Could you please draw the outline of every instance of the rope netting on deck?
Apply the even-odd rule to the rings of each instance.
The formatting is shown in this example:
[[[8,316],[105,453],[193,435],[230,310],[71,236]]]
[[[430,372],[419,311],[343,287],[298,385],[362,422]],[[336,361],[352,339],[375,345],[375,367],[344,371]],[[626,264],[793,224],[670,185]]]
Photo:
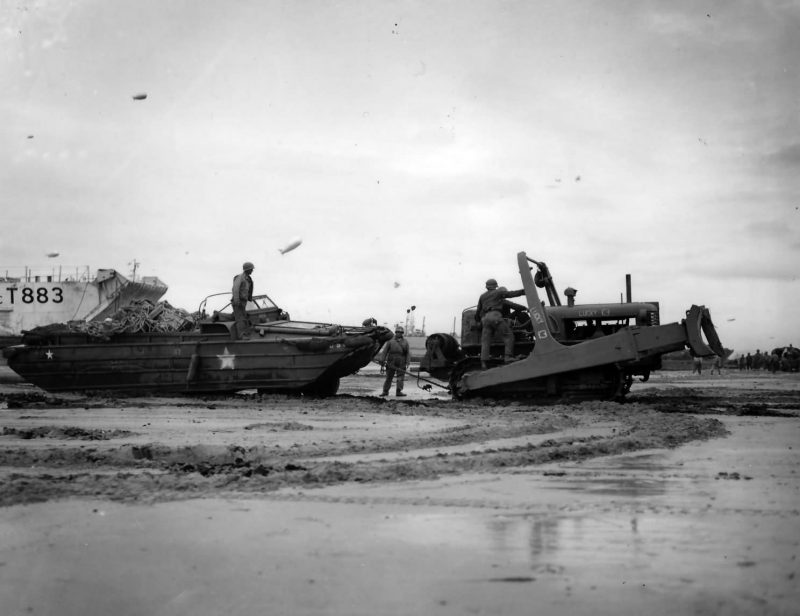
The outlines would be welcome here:
[[[113,316],[102,321],[70,321],[65,324],[59,323],[38,327],[24,333],[27,338],[62,333],[83,333],[95,338],[107,338],[116,334],[125,333],[154,332],[176,332],[192,330],[195,326],[197,316],[183,309],[173,307],[166,300],[155,303],[146,299],[135,301],[118,311]]]

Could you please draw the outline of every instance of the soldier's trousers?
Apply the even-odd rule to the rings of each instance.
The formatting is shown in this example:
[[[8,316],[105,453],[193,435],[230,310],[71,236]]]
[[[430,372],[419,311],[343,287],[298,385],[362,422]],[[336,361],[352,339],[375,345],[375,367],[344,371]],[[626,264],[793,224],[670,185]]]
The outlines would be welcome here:
[[[386,378],[383,387],[383,393],[388,394],[391,387],[392,381],[396,373],[396,392],[401,392],[404,386],[404,382],[406,363],[405,356],[401,355],[396,356],[388,356],[385,363]]]
[[[507,322],[502,318],[502,314],[498,311],[492,310],[482,317],[481,350],[480,358],[483,363],[490,358],[490,349],[493,338],[497,332],[502,335],[505,348],[505,358],[509,358],[513,357],[514,336]]]
[[[242,338],[249,328],[250,324],[246,311],[245,305],[232,305],[235,322],[235,338],[238,339]]]

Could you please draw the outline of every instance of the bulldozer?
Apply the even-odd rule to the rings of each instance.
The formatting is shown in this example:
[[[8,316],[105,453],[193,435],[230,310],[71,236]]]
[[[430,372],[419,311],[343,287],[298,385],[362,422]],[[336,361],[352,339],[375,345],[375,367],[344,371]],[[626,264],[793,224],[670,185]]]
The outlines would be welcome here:
[[[680,323],[660,324],[659,302],[631,302],[629,281],[626,303],[575,304],[575,289],[566,288],[567,305],[562,305],[552,276],[546,263],[529,258],[525,252],[518,252],[517,259],[527,305],[517,304],[506,299],[502,315],[514,335],[513,357],[504,357],[504,342],[498,334],[492,339],[490,360],[480,361],[481,339],[480,323],[475,318],[476,306],[462,311],[461,342],[451,334],[435,333],[426,338],[426,350],[419,369],[442,381],[447,381],[451,395],[458,399],[473,397],[536,399],[606,399],[622,401],[629,392],[635,377],[647,382],[651,373],[661,368],[661,359],[664,354],[688,348],[692,356],[707,357],[725,354],[706,306],[692,305]],[[547,296],[549,306],[541,300],[537,289],[543,289]]]

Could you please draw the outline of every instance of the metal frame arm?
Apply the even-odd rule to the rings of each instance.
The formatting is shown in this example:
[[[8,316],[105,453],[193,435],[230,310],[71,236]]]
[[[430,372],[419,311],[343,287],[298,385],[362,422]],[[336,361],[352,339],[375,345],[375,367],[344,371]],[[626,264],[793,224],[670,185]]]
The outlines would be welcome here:
[[[538,355],[556,351],[565,347],[553,338],[547,323],[544,307],[539,297],[529,263],[526,252],[519,252],[517,256],[519,270],[528,304],[528,308],[535,338],[535,344],[532,355]]]

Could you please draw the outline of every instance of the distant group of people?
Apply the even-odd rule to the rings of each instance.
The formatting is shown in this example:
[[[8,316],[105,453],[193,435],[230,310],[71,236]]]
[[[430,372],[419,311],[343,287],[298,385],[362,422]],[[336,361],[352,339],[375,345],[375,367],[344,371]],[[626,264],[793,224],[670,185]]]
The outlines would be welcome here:
[[[785,347],[779,347],[769,352],[761,352],[759,348],[754,354],[749,352],[745,354],[741,354],[736,358],[728,361],[728,367],[737,369],[741,371],[749,371],[762,370],[774,373],[780,371],[797,372],[800,368],[800,350],[790,344]],[[719,356],[714,356],[711,368],[711,375],[716,371],[719,375],[726,363],[725,359]],[[702,358],[694,357],[692,374],[702,374],[703,364]]]
[[[759,348],[754,354],[749,353],[740,355],[735,361],[739,371],[760,370],[766,370],[774,373],[778,371],[797,371],[800,364],[800,350],[790,344],[785,347],[778,347],[769,352],[761,352]]]

